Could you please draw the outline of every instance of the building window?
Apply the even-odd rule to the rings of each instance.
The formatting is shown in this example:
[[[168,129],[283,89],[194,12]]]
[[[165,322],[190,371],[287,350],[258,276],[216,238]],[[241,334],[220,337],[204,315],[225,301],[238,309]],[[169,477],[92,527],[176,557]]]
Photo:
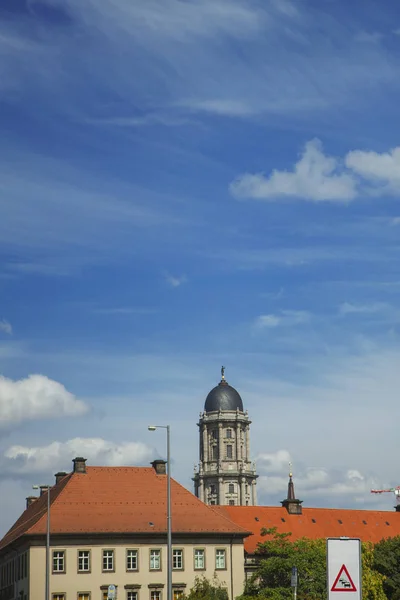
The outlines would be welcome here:
[[[216,559],[215,563],[215,567],[217,570],[226,569],[226,551],[223,549],[218,549],[217,548],[215,557]]]
[[[138,569],[138,551],[136,550],[132,550],[128,549],[127,551],[126,558],[127,562],[126,563],[126,570],[129,571],[137,571]]]
[[[157,549],[152,549],[154,550],[150,550],[150,570],[161,570],[161,551]]]
[[[103,572],[106,571],[114,571],[114,551],[112,550],[103,550],[102,568]]]
[[[89,572],[90,570],[90,551],[84,550],[86,551],[78,551],[78,572]]]
[[[65,594],[63,593],[56,593],[52,595],[52,600],[65,600]]]
[[[228,490],[229,494],[233,494],[235,490],[234,485],[233,483],[230,483],[228,487]]]
[[[65,552],[63,551],[53,551],[53,573],[65,573]]]
[[[210,493],[212,494],[216,494],[216,486],[215,484],[211,484],[210,487]]]
[[[232,439],[233,435],[232,434],[232,429],[228,428],[226,431],[226,438],[231,439]]]
[[[150,594],[150,600],[161,600],[161,591],[157,590],[152,590]]]
[[[78,596],[78,600],[90,600],[90,594],[89,592],[81,593],[79,591]]]
[[[204,570],[205,568],[205,553],[204,549],[195,549],[194,552],[194,569],[197,570]]]
[[[211,459],[213,460],[217,460],[218,456],[218,449],[217,445],[213,445],[211,448]]]
[[[183,568],[183,551],[181,550],[175,550],[174,548],[173,553],[173,569],[180,570],[184,569]]]
[[[234,506],[235,505],[235,501],[231,499],[229,501],[229,505],[232,506]]]
[[[184,594],[182,590],[174,589],[173,592],[173,600],[180,600],[182,599]]]
[[[226,447],[226,456],[228,459],[232,459],[233,457],[233,446],[230,444],[229,443]]]
[[[218,431],[215,429],[211,431],[211,434],[212,438],[216,440],[218,437]]]
[[[134,591],[128,591],[126,600],[138,600],[138,592]]]

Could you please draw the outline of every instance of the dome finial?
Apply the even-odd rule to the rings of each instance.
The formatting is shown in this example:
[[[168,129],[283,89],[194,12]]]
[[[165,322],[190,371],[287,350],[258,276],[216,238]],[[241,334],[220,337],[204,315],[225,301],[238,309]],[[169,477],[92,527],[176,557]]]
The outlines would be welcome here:
[[[222,366],[221,369],[221,379],[224,380],[225,380],[225,366]]]

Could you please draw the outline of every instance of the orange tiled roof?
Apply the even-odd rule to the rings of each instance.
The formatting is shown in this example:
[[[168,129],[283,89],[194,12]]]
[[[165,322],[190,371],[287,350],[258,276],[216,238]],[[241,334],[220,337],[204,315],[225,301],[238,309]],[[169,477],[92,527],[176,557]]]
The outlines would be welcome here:
[[[51,491],[51,533],[56,534],[109,533],[166,533],[166,475],[158,475],[153,468],[141,467],[86,467],[86,473],[72,473],[63,478]],[[216,509],[205,505],[189,491],[172,479],[171,484],[172,508],[172,533],[193,533],[234,534],[245,537],[249,533]],[[0,550],[23,535],[45,534],[46,528],[47,494],[44,494],[26,510],[0,542]]]
[[[245,552],[251,554],[255,552],[258,543],[266,540],[260,533],[261,528],[277,527],[279,533],[293,533],[290,539],[295,540],[304,537],[313,539],[344,536],[359,538],[363,541],[377,542],[384,538],[400,535],[400,513],[385,511],[316,508],[303,508],[303,515],[289,515],[285,507],[267,507],[225,506],[218,509],[238,525],[254,534],[244,540]]]

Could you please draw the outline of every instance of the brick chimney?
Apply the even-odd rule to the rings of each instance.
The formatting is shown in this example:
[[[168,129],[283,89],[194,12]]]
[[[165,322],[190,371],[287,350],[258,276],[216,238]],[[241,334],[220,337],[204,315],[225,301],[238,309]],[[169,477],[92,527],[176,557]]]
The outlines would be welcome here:
[[[76,457],[72,462],[74,463],[73,472],[76,473],[86,473],[86,461],[87,459],[80,457]]]
[[[40,486],[40,496],[41,496],[49,490],[51,489],[51,486],[43,485],[45,486]]]
[[[55,475],[55,485],[56,485],[68,474],[65,472],[57,472]]]
[[[26,508],[27,508],[37,500],[39,498],[36,496],[30,496],[26,498]]]
[[[151,464],[155,471],[157,475],[166,475],[166,461],[164,460],[156,459],[158,460],[154,460]]]

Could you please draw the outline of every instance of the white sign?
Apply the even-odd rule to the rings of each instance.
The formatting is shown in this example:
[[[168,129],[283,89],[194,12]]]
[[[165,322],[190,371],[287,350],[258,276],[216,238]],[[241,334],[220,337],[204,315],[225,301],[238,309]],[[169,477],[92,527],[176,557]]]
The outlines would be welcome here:
[[[329,538],[327,541],[327,570],[328,592],[328,600],[361,600],[361,544],[360,539],[348,538]],[[342,597],[343,592],[347,595]]]
[[[108,588],[108,594],[107,596],[108,600],[115,600],[116,596],[116,586],[114,585],[109,585]]]

